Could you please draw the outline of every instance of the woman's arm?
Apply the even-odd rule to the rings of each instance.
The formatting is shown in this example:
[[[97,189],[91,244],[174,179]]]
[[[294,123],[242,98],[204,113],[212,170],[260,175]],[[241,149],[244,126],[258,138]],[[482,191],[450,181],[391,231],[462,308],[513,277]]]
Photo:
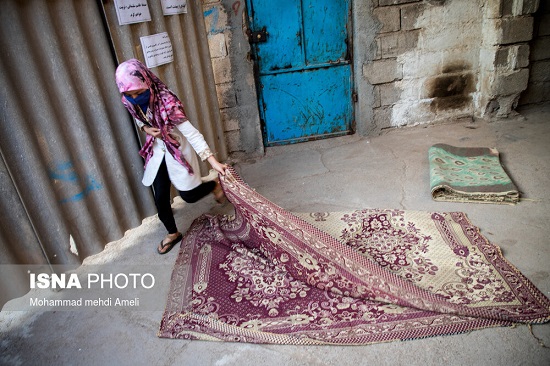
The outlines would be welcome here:
[[[226,170],[228,166],[225,164],[219,163],[213,154],[207,158],[207,160],[210,164],[214,170],[215,170],[222,175],[225,175],[225,170]]]
[[[200,157],[202,161],[208,161],[212,168],[219,172],[220,174],[224,175],[227,165],[219,163],[210,149],[203,136],[189,121],[176,125],[176,126]]]

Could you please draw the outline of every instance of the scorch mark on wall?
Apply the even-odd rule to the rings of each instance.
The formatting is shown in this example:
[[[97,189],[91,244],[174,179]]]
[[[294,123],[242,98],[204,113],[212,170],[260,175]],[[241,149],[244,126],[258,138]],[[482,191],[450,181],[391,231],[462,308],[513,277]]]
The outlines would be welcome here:
[[[443,66],[443,73],[427,81],[426,86],[428,90],[428,96],[433,98],[430,106],[431,110],[435,113],[447,110],[466,108],[472,101],[472,94],[475,90],[475,78],[473,73],[467,63],[457,62]]]

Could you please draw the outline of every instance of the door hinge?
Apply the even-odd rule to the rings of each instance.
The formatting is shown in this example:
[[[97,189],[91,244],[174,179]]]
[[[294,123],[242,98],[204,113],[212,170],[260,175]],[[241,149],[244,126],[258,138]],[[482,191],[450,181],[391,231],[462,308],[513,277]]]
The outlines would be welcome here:
[[[353,92],[352,95],[352,101],[355,103],[359,102],[358,101],[358,96],[357,92]]]

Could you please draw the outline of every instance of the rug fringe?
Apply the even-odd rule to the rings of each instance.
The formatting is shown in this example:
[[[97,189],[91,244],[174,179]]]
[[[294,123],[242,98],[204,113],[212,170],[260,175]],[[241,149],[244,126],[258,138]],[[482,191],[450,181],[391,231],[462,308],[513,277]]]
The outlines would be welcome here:
[[[543,341],[543,340],[536,336],[533,331],[532,326],[531,324],[527,324],[527,326],[530,332],[533,337],[542,348],[545,348],[550,349]]]
[[[523,201],[533,202],[537,202],[538,203],[543,201],[540,199],[523,198],[520,198],[520,202]]]

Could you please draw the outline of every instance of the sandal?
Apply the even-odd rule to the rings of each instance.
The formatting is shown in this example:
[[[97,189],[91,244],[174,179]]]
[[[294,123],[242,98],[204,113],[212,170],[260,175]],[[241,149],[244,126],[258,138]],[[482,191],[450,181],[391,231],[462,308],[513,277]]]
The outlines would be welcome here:
[[[218,180],[216,180],[216,185],[213,190],[212,192],[214,195],[216,202],[217,202],[220,204],[221,204],[225,203],[227,199],[224,192],[222,187]]]
[[[163,244],[163,240],[161,240],[160,245],[161,246],[157,248],[157,252],[162,255],[168,253],[176,244],[182,240],[183,237],[184,236],[180,233],[176,238],[171,241],[167,243]],[[167,248],[166,250],[164,249]]]

